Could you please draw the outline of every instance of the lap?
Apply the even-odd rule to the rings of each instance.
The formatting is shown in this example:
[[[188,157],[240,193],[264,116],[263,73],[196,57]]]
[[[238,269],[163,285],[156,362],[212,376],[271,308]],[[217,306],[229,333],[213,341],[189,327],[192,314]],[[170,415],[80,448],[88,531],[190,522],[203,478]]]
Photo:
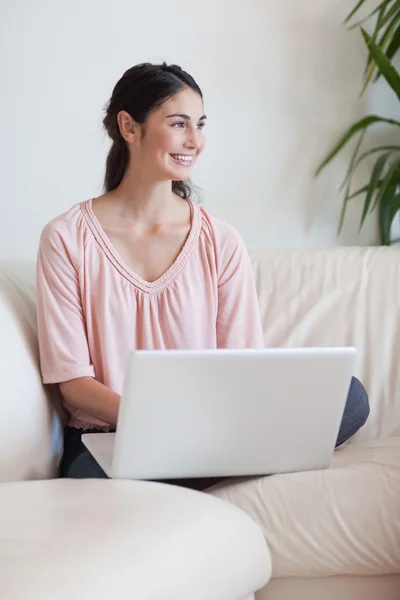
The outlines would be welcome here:
[[[60,467],[60,476],[68,478],[107,478],[106,474],[88,450],[81,440],[82,431],[69,427],[65,430],[64,443],[64,452]],[[337,447],[342,444],[355,434],[366,421],[369,414],[369,408],[368,395],[363,385],[357,378],[353,377],[351,383],[344,411],[336,444]],[[192,478],[189,479],[162,480],[163,483],[168,483],[198,490],[203,490],[226,478]],[[92,433],[97,430],[88,430]]]
[[[64,452],[60,467],[60,475],[64,478],[109,478],[104,471],[83,443],[81,439],[82,431],[68,427],[65,432],[64,441]],[[171,479],[158,480],[158,482],[181,486],[201,491],[227,478],[188,478],[186,479]],[[89,430],[84,433],[93,432],[98,432],[98,430]]]

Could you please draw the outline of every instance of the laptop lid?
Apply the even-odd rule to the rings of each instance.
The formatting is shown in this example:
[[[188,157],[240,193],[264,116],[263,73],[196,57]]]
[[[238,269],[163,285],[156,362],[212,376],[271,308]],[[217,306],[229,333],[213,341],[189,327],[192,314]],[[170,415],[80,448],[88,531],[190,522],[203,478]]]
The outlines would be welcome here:
[[[129,356],[116,434],[111,476],[119,478],[155,479],[272,474],[329,467],[355,365],[356,348],[316,348],[244,350],[136,351]]]

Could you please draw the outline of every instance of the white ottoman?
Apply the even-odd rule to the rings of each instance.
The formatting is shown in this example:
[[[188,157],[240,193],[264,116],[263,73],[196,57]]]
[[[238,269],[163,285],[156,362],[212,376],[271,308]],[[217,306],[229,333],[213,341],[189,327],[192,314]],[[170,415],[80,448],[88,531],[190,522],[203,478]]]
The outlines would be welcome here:
[[[247,600],[253,598],[253,592],[265,585],[271,574],[270,554],[260,528],[240,509],[207,494],[174,486],[149,482],[65,479],[60,480],[0,483],[0,597],[9,600],[196,600]]]

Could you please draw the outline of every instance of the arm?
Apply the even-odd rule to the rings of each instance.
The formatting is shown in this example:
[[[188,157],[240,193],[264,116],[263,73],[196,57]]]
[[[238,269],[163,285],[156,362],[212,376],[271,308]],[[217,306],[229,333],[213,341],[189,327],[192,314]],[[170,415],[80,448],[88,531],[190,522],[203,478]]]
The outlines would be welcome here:
[[[96,380],[93,365],[91,361],[86,332],[86,325],[80,295],[79,266],[75,256],[79,253],[68,236],[62,235],[50,225],[43,230],[40,241],[37,266],[37,317],[41,370],[44,383],[60,383],[60,390],[67,403],[107,423],[116,424],[120,396]]]
[[[91,377],[82,377],[69,381],[60,383],[60,390],[66,402],[72,406],[78,408],[91,415],[111,425],[116,425],[117,421],[120,401],[120,396],[109,388]]]
[[[218,285],[217,348],[264,348],[264,341],[256,289],[253,276],[253,272],[248,253],[240,236],[233,230],[221,248],[220,271]]]

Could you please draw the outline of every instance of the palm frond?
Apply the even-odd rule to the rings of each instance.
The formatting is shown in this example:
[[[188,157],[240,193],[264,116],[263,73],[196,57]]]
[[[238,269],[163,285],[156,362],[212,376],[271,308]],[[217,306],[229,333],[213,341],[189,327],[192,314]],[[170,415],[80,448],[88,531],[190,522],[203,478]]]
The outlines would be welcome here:
[[[390,47],[391,42],[393,41],[392,34],[397,24],[400,19],[400,11],[398,11],[382,35],[377,42],[377,46],[384,52],[385,52],[387,57],[390,58],[386,49]],[[365,75],[365,79],[361,94],[362,95],[371,81],[377,69],[377,65],[370,51],[369,53],[364,73]],[[374,35],[372,38],[375,41]]]
[[[385,123],[400,126],[400,122],[392,119],[383,118],[376,115],[371,115],[363,118],[349,128],[330,152],[321,162],[316,171],[315,175],[318,176],[323,169],[340,151],[356,133],[371,126],[372,125],[378,123]]]
[[[390,152],[386,152],[386,153],[380,156],[376,162],[371,176],[370,182],[368,186],[359,227],[359,231],[360,231],[364,223],[366,217],[370,208],[375,192],[378,192],[377,182],[381,180],[381,176],[384,169],[387,161],[390,156]],[[382,185],[381,183],[380,189],[382,189]]]
[[[400,76],[387,57],[362,27],[361,29],[362,33],[372,56],[379,69],[380,72],[386,80],[397,96],[400,100]]]
[[[359,0],[359,1],[353,10],[351,11],[343,22],[344,25],[346,25],[352,18],[361,7],[364,4],[365,0]]]
[[[364,159],[373,154],[380,152],[386,151],[390,151],[394,153],[400,152],[400,146],[394,145],[385,145],[383,146],[379,146],[368,150],[362,153],[350,166],[347,172],[346,177],[340,189],[343,189],[345,184],[350,180],[361,163]]]
[[[361,25],[365,22],[367,21],[373,16],[378,13],[382,13],[391,3],[395,1],[396,0],[383,0],[383,2],[365,17],[356,23],[350,26],[349,29],[353,29],[360,26]],[[344,23],[348,22],[347,18]]]

